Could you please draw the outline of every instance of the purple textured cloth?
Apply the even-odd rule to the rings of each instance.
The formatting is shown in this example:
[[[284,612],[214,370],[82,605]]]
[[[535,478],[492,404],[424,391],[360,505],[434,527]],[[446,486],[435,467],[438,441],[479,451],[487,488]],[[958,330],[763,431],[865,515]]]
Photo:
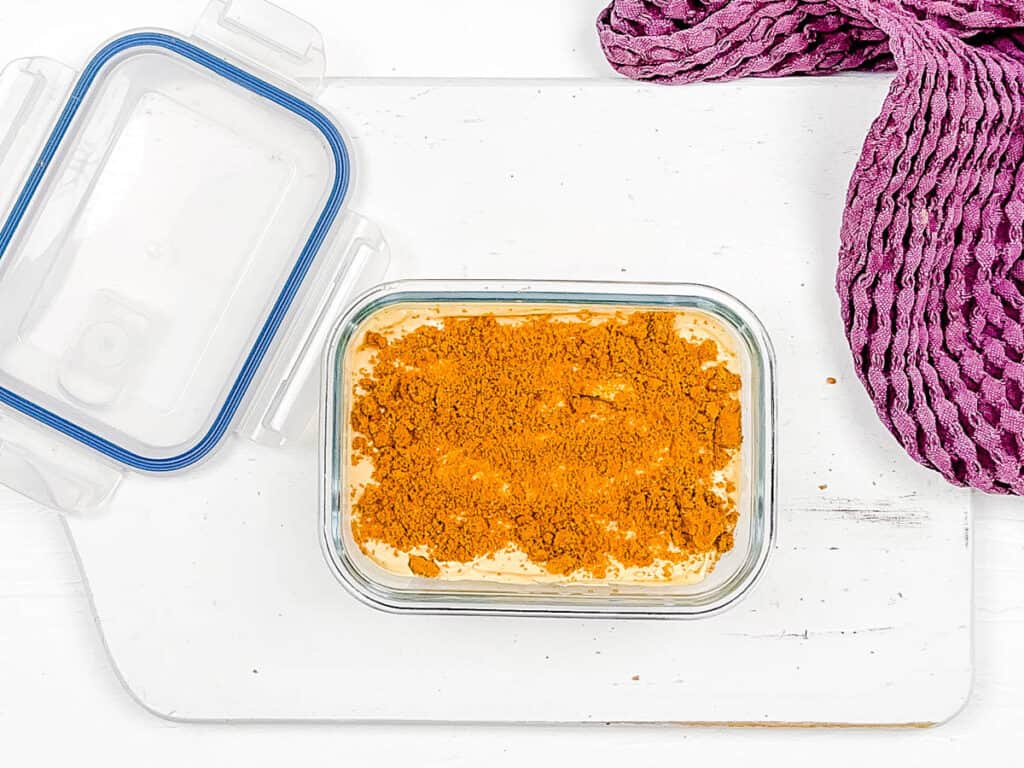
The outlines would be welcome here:
[[[617,0],[598,17],[599,39],[612,66],[629,77],[673,83],[860,70],[896,70],[896,75],[878,118],[873,123],[850,182],[842,226],[836,285],[855,367],[884,424],[915,460],[942,473],[951,482],[997,493],[1024,494],[1024,323],[1024,259],[1022,253],[1024,146],[1024,0],[821,0]]]

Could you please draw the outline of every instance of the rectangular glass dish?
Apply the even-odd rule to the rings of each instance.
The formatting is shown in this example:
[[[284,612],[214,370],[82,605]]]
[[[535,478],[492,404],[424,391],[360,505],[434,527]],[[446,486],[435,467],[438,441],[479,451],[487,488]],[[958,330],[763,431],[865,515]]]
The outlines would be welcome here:
[[[365,603],[384,610],[418,612],[633,617],[699,617],[714,614],[739,600],[762,574],[775,537],[775,410],[774,357],[767,333],[754,314],[735,298],[710,287],[682,284],[556,282],[552,283],[454,281],[403,281],[378,286],[354,303],[332,332],[325,359],[322,413],[322,543],[328,564],[344,586]],[[541,567],[519,574],[481,572],[470,563],[463,569],[440,558],[442,571],[430,560],[431,575],[418,575],[408,552],[393,550],[404,557],[400,568],[356,540],[352,525],[358,490],[370,484],[353,447],[352,419],[359,377],[366,375],[367,343],[373,329],[395,317],[413,318],[419,326],[443,327],[444,316],[521,318],[539,314],[547,319],[583,318],[595,324],[612,317],[623,318],[638,313],[671,313],[681,336],[681,323],[705,324],[720,336],[719,347],[729,350],[730,366],[741,382],[738,394],[742,439],[730,465],[736,467],[727,486],[737,514],[729,543],[699,575],[664,578],[624,578],[579,578],[540,574]],[[401,508],[388,511],[401,516]]]

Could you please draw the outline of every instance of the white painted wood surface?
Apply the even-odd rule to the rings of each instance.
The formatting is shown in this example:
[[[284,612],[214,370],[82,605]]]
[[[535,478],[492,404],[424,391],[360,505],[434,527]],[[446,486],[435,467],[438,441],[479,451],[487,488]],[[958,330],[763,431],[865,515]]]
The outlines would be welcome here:
[[[89,615],[83,585],[57,518],[5,494],[0,522],[0,718],[5,754],[22,757],[22,764],[51,764],[59,760],[176,765],[188,760],[266,764],[321,762],[326,754],[378,763],[476,765],[483,759],[495,765],[580,758],[599,764],[711,759],[723,764],[783,759],[792,764],[860,765],[866,760],[934,765],[955,764],[997,755],[1012,745],[1011,737],[1023,714],[1024,674],[1017,658],[1024,636],[1024,587],[1020,557],[1024,548],[1024,508],[1016,499],[979,499],[976,503],[976,684],[971,704],[951,724],[924,732],[818,732],[646,729],[357,728],[275,727],[224,728],[171,725],[152,718],[131,704],[118,686]],[[469,2],[441,2],[425,16],[412,1],[382,4],[326,3],[308,0],[303,11],[321,26],[338,30],[331,39],[331,61],[343,60],[332,40],[358,37],[364,43],[357,59],[371,69],[362,70],[348,61],[344,71],[360,74],[467,75],[480,71],[511,76],[606,76],[589,35],[596,2],[565,3],[555,15],[543,0],[523,0],[510,27],[499,29],[508,11],[492,7],[471,26],[488,29],[487,57],[479,57],[479,40],[466,41],[466,25],[450,24],[450,8],[471,6]],[[128,26],[153,23],[179,27],[193,17],[202,2],[141,0],[86,3],[6,1],[0,6],[0,40],[5,56],[61,52],[68,45],[79,61],[99,40]],[[553,23],[534,32],[528,20],[551,16]],[[368,35],[364,31],[386,26],[390,36]],[[517,46],[527,32],[531,41],[527,55]],[[846,179],[827,179],[841,195]]]
[[[711,283],[748,303],[769,329],[778,355],[780,536],[777,550],[754,594],[733,611],[701,622],[642,622],[390,616],[363,606],[333,583],[319,552],[315,435],[286,452],[232,442],[215,461],[175,478],[128,476],[107,515],[70,522],[113,660],[136,697],[159,714],[186,719],[335,719],[584,722],[596,721],[904,724],[940,722],[960,709],[970,685],[970,563],[967,496],[910,462],[880,426],[850,369],[830,285],[843,195],[824,180],[848,175],[885,80],[847,78],[670,90],[629,84],[543,84],[334,83],[322,99],[351,133],[359,181],[351,198],[392,241],[392,277],[620,278]],[[669,127],[686,121],[692,133],[683,140]]]

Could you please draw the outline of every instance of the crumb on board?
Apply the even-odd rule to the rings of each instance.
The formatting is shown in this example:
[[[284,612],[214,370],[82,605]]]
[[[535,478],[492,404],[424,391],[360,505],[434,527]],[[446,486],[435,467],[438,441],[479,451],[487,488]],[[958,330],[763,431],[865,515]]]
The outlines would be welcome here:
[[[832,376],[828,376],[827,378],[826,376],[826,383],[830,385],[833,385],[837,383],[837,379],[836,378]]]
[[[638,674],[634,674],[631,679],[634,681],[639,681],[640,677]]]
[[[818,487],[818,489],[823,491],[827,489],[829,485],[825,484],[819,484]]]

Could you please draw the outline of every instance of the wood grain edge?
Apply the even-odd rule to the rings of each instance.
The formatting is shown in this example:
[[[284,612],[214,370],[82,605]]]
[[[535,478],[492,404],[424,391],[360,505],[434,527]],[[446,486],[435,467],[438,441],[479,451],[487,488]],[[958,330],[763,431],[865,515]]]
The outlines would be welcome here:
[[[891,723],[859,723],[837,722],[788,721],[668,721],[665,725],[699,728],[740,728],[763,729],[842,729],[889,730],[926,729],[941,725],[938,721],[914,721]],[[629,724],[622,721],[608,724]]]

